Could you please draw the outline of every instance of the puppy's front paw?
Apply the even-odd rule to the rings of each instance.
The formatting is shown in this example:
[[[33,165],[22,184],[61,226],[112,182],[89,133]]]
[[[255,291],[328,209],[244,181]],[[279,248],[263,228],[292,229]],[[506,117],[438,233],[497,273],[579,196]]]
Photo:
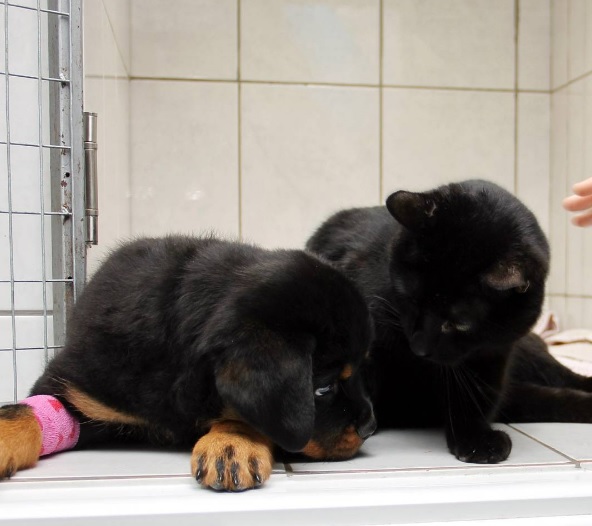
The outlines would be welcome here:
[[[272,469],[273,459],[271,442],[245,424],[235,421],[222,421],[212,425],[211,430],[197,442],[193,450],[191,462],[192,474],[200,484],[217,490],[236,491],[241,491],[259,486],[270,477]]]
[[[480,433],[465,437],[459,440],[455,444],[450,447],[452,453],[461,461],[469,463],[497,463],[507,459],[511,451],[512,445],[510,437],[503,431],[488,429]]]
[[[41,448],[42,437],[41,430],[32,409],[25,405],[16,404],[0,407],[0,479],[9,478],[19,470],[34,466],[38,460]]]

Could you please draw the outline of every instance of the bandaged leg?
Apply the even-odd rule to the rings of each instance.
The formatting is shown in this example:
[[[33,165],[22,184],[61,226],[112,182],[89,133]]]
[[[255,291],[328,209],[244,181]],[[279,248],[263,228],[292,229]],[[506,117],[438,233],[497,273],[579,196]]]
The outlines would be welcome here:
[[[80,434],[80,424],[76,418],[70,414],[60,401],[53,397],[48,395],[37,395],[22,400],[20,403],[31,407],[41,429],[42,439],[41,450],[39,454],[41,456],[47,455],[64,450],[71,449],[77,444]]]

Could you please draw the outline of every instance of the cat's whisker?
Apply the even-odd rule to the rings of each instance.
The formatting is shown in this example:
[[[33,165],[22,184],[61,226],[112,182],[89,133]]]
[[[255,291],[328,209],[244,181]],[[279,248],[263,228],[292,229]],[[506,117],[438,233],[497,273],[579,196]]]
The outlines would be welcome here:
[[[477,387],[478,388],[475,382],[475,378],[464,370],[462,366],[454,368],[456,378],[458,379],[460,384],[468,395],[483,417],[483,418],[487,418],[483,412],[482,407],[482,403],[478,400],[473,388]],[[480,394],[489,401],[488,397],[483,395],[482,391],[479,389]]]
[[[454,440],[456,441],[456,436],[453,422],[451,406],[450,402],[450,385],[449,368],[441,366],[440,369],[441,372],[444,372],[444,382],[446,389],[447,402],[446,404],[448,416],[449,421],[450,431]]]
[[[370,296],[371,302],[371,308],[374,307],[379,308],[383,308],[389,313],[393,315],[397,319],[401,318],[397,310],[390,301],[383,297],[376,295]],[[373,302],[374,299],[379,300],[379,302]]]

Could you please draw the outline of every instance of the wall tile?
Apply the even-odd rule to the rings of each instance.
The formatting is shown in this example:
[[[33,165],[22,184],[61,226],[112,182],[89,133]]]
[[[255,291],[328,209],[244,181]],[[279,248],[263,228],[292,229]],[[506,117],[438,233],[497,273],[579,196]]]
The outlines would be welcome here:
[[[10,254],[9,231],[9,218],[8,214],[0,214],[0,280],[6,281],[10,279]],[[5,297],[2,293],[2,289],[0,289],[0,301],[10,301],[10,297]]]
[[[563,85],[568,81],[568,6],[569,0],[551,0],[551,85],[553,89]]]
[[[13,346],[13,340],[12,319],[11,315],[4,314],[0,316],[0,349],[11,349]],[[4,297],[10,298],[10,288],[9,284],[0,284],[0,294]],[[0,352],[0,356],[2,356],[4,352]],[[3,377],[0,374],[0,379]],[[3,308],[2,310],[7,310]]]
[[[53,318],[49,314],[47,318],[47,324],[46,326],[42,315],[35,316],[17,316],[15,321],[16,335],[16,344],[18,348],[26,348],[43,347],[45,343],[45,334],[47,330],[47,346],[53,346]]]
[[[568,218],[562,207],[562,201],[568,193],[567,170],[567,151],[568,136],[567,132],[568,118],[568,104],[567,89],[562,89],[551,96],[551,155],[550,220],[551,264],[551,270],[548,285],[548,292],[556,294],[565,294],[566,288],[566,274],[567,226]]]
[[[518,89],[550,90],[550,37],[551,13],[550,0],[519,0],[519,27],[518,38],[519,42],[518,53]]]
[[[85,76],[102,76],[104,73],[103,65],[104,61],[104,46],[103,42],[106,37],[103,33],[105,16],[104,7],[102,0],[85,0],[83,12],[83,32],[84,44],[83,48],[84,56],[84,72]]]
[[[5,106],[3,106],[2,113],[0,119],[0,141],[5,142],[7,141],[7,130],[6,113]],[[6,101],[6,77],[2,75],[0,83],[0,100]],[[0,170],[0,181],[4,176],[5,172]],[[2,145],[2,149],[5,149],[5,145]]]
[[[40,140],[38,123],[39,119],[39,90],[38,81],[34,79],[15,77],[10,77],[9,82],[9,110],[11,142],[35,144],[39,144]]]
[[[589,329],[592,325],[592,298],[574,297],[567,296],[565,303],[565,309],[563,315],[563,327],[567,329],[576,328],[585,328]]]
[[[588,71],[586,68],[587,64],[586,55],[586,33],[591,30],[586,26],[589,21],[587,18],[587,10],[592,8],[592,2],[589,0],[569,0],[568,9],[568,80],[572,80],[584,74]]]
[[[9,210],[8,187],[8,182],[7,145],[0,145],[0,210],[5,211]]]
[[[518,97],[518,140],[517,195],[535,214],[546,234],[549,235],[550,175],[550,161],[548,153],[550,149],[550,118],[551,94],[539,94],[521,93]]]
[[[5,42],[5,8],[1,6],[0,11],[0,43]],[[0,72],[4,73],[5,69],[5,46],[0,46]],[[4,100],[3,96],[0,100]]]
[[[30,390],[35,382],[43,372],[46,362],[44,350],[23,350],[17,352],[17,399],[21,400],[29,395]]]
[[[161,78],[184,78],[237,79],[237,0],[178,0],[166,3],[166,8],[160,0],[132,0],[131,8],[132,70],[133,76],[151,76]]]
[[[585,122],[585,134],[583,152],[584,150],[584,158],[583,162],[584,166],[583,174],[583,178],[592,177],[592,146],[592,114],[592,77],[590,76],[583,80],[584,84],[584,106],[585,112],[584,116]],[[582,242],[583,246],[582,251],[582,262],[585,269],[580,288],[584,295],[592,296],[592,232],[589,227]],[[592,318],[589,325],[592,327]]]
[[[567,328],[565,324],[564,315],[566,311],[566,304],[567,298],[563,295],[548,295],[546,298],[546,308],[554,313],[558,321],[558,325],[561,330]]]
[[[0,369],[2,373],[0,376],[0,405],[8,403],[14,403],[14,376],[13,357],[13,353],[9,351],[0,351]],[[4,324],[2,322],[2,317],[0,317],[0,327],[4,328]]]
[[[242,212],[243,237],[248,241],[254,241],[268,247],[302,247],[317,226],[333,212],[347,207],[379,204],[379,89],[368,88],[306,87],[300,86],[244,85],[242,96]]]
[[[586,33],[585,42],[586,49],[585,52],[585,72],[588,73],[592,71],[592,2],[588,1],[586,4],[586,8],[585,17],[586,15],[585,28]]]
[[[131,72],[131,48],[130,44],[131,22],[131,11],[130,0],[103,0],[104,6],[109,23],[113,33],[116,44],[128,74]]]
[[[39,71],[38,56],[38,21],[37,12],[27,9],[22,9],[15,7],[8,7],[8,50],[9,72],[13,74],[30,75],[37,76]]]
[[[197,83],[166,81],[131,81],[132,191],[132,234],[158,235],[173,232],[206,232],[212,230],[232,237],[238,234],[238,98],[236,85],[225,83]]]
[[[424,190],[444,183],[472,178],[489,179],[512,191],[514,190],[514,95],[510,93],[432,90],[384,89],[383,138],[384,182],[385,195],[397,189]]]
[[[573,184],[590,176],[584,173],[585,151],[585,106],[584,102],[585,82],[581,80],[567,86],[568,109],[567,120],[567,188],[570,193]],[[589,231],[569,224],[567,228],[567,265],[566,269],[567,279],[566,293],[578,295],[583,293],[582,288],[588,274],[590,267],[584,259],[583,249],[585,244],[590,241]],[[561,209],[562,213],[567,216],[566,212]]]
[[[379,83],[379,0],[373,0],[282,0],[242,0],[241,5],[241,75],[243,79],[277,81],[351,83]]]
[[[384,83],[394,85],[449,87],[513,88],[515,55],[514,34],[514,0],[384,0]]]

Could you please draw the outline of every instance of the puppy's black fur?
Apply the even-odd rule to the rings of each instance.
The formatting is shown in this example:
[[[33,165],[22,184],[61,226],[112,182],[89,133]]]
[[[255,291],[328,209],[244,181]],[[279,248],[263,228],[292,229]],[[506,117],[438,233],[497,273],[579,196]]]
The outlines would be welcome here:
[[[80,444],[91,444],[107,437],[139,436],[153,442],[186,445],[197,442],[192,466],[199,481],[214,488],[236,490],[258,485],[271,471],[271,458],[265,471],[258,446],[270,451],[272,442],[287,451],[302,451],[313,458],[346,458],[354,455],[363,441],[376,428],[372,408],[357,372],[368,351],[371,338],[371,320],[364,299],[349,280],[321,260],[302,251],[267,251],[250,245],[223,241],[215,238],[168,237],[161,239],[144,239],[129,243],[113,253],[93,276],[76,305],[68,327],[66,348],[53,359],[31,393],[54,395],[83,421]],[[239,445],[234,441],[246,436],[253,439]],[[228,461],[225,469],[220,459]]]

